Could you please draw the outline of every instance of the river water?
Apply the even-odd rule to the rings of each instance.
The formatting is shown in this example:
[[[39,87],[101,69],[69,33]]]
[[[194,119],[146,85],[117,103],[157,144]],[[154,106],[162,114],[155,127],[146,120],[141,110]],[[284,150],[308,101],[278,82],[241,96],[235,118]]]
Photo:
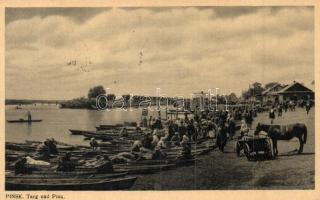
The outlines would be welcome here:
[[[41,119],[44,121],[30,124],[26,123],[9,123],[6,121],[5,128],[5,140],[11,142],[23,142],[26,140],[33,140],[42,141],[49,137],[52,137],[59,141],[65,142],[71,144],[89,144],[82,136],[71,135],[68,129],[95,130],[95,127],[101,124],[109,124],[122,123],[125,121],[133,122],[131,121],[140,122],[141,119],[142,110],[137,108],[126,111],[116,109],[109,111],[101,111],[81,109],[61,109],[55,105],[35,105],[22,106],[22,109],[16,109],[16,106],[10,106],[5,106],[5,114],[6,120],[15,120],[22,118],[26,119],[26,114],[29,109],[33,119]],[[157,111],[149,111],[149,116],[157,116]],[[165,115],[165,111],[163,111],[163,118]]]

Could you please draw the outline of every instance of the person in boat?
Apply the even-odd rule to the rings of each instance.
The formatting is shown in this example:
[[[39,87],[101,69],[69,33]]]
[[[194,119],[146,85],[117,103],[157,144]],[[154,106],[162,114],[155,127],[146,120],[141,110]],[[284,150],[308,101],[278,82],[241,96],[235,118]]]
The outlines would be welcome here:
[[[136,129],[137,133],[142,133],[142,130],[140,125],[138,124],[137,123]]]
[[[188,134],[184,134],[180,143],[181,146],[186,145],[190,143],[190,139],[189,138],[187,135]]]
[[[178,146],[180,145],[180,141],[181,139],[178,132],[175,132],[174,136],[170,139],[172,140],[170,140],[173,145]]]
[[[158,134],[156,130],[155,130],[152,137],[153,137],[151,144],[152,144],[153,148],[155,148],[160,140]]]
[[[168,129],[163,129],[164,133],[164,136],[163,136],[165,139],[165,141],[170,141],[169,137],[169,133]],[[161,138],[160,137],[160,139],[161,139]]]
[[[110,156],[105,155],[101,156],[97,156],[97,162],[98,160],[96,168],[97,172],[102,173],[110,173],[114,171],[113,164],[109,157]]]
[[[136,140],[136,142],[135,140],[132,146],[131,151],[132,152],[140,152],[140,148],[143,147],[142,142],[140,140]]]
[[[161,148],[157,146],[155,149],[154,153],[152,155],[152,159],[155,160],[163,160],[167,158],[167,154],[161,150]]]
[[[91,147],[93,151],[98,150],[96,149],[100,146],[99,145],[95,138],[93,136],[90,140],[90,147]]]
[[[44,144],[48,146],[50,154],[57,154],[58,152],[57,145],[56,147],[57,143],[54,138],[50,138],[48,139],[43,143],[46,143]]]
[[[60,157],[58,163],[57,171],[62,171],[67,172],[74,171],[75,169],[75,164],[72,160],[71,162],[71,153],[69,152],[67,152],[64,156]]]
[[[47,139],[42,143],[44,144],[40,144],[37,148],[37,151],[41,158],[44,159],[49,159],[51,154],[55,154],[54,155],[58,154],[58,150],[56,145],[57,143],[53,138],[49,138]]]
[[[99,155],[92,159],[87,159],[78,161],[78,164],[85,168],[95,169],[97,173],[110,173],[114,171],[113,164],[109,157],[110,156],[104,155]]]
[[[142,146],[147,149],[152,149],[153,147],[152,145],[153,137],[151,137],[150,133],[149,133],[145,135],[142,141]]]
[[[26,157],[23,157],[19,159],[14,163],[15,174],[29,174],[31,173],[31,169],[29,167],[28,169],[27,161]]]
[[[271,119],[271,123],[272,125],[275,118],[275,108],[273,105],[269,112],[269,118]]]
[[[190,140],[187,135],[183,135],[182,142],[181,140],[180,144],[182,148],[182,149],[179,156],[177,157],[180,159],[192,159],[193,157],[191,153],[191,147]]]
[[[32,118],[30,110],[28,110],[26,114],[27,118],[28,121],[32,121]]]
[[[161,149],[166,149],[167,147],[166,142],[165,144],[166,138],[167,137],[161,137],[159,142],[158,143],[156,147],[160,148]]]

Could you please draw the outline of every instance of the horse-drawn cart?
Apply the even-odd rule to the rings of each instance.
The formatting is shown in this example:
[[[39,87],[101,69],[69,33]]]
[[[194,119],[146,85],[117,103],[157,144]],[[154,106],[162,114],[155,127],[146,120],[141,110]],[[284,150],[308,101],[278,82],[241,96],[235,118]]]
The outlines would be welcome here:
[[[238,156],[240,156],[242,149],[244,153],[248,160],[251,160],[257,158],[259,154],[260,155],[262,154],[267,158],[274,158],[273,145],[272,140],[267,136],[243,136],[237,141],[236,146],[236,152]]]

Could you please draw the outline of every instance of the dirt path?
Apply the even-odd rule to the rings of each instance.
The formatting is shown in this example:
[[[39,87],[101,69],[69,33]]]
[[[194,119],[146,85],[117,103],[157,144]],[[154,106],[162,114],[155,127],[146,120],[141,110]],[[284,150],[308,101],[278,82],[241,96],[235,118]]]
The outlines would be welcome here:
[[[227,144],[225,154],[215,150],[205,156],[201,156],[199,161],[197,161],[195,165],[183,167],[173,170],[165,171],[158,173],[139,177],[132,190],[170,190],[193,189],[314,189],[315,162],[314,147],[314,107],[307,116],[304,110],[300,109],[292,113],[284,113],[283,117],[275,120],[275,124],[283,124],[299,122],[307,124],[308,132],[308,139],[304,149],[304,153],[298,156],[295,151],[299,146],[298,140],[294,139],[290,141],[281,141],[278,143],[279,151],[279,155],[275,160],[255,161],[249,161],[244,157],[237,157],[234,151],[234,147],[235,141],[231,141]],[[268,122],[267,113],[263,113],[256,118],[255,122]],[[257,125],[253,123],[253,128]]]

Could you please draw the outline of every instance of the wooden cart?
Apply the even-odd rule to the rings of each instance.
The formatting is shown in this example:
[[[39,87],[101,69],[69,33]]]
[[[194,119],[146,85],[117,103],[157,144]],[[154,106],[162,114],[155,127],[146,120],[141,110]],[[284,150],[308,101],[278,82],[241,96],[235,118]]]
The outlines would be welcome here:
[[[244,153],[248,160],[256,159],[259,155],[263,154],[266,158],[271,159],[269,158],[274,158],[273,145],[271,138],[266,136],[244,136],[238,140],[236,144],[236,152],[239,157],[243,149]]]

